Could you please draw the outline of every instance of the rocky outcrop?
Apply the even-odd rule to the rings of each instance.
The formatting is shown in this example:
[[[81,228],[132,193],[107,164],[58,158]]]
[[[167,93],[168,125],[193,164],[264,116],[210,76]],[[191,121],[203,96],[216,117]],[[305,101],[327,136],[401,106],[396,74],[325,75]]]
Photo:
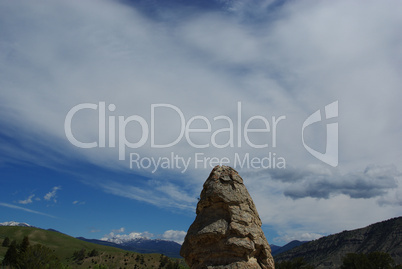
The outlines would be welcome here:
[[[244,184],[242,179],[235,170],[227,166],[216,166],[212,171],[209,177],[204,184],[196,211],[196,219],[190,227],[187,234],[180,253],[185,259],[187,263],[192,269],[205,268],[223,268],[227,269],[236,268],[258,268],[269,269],[274,268],[274,262],[269,245],[261,228],[261,221],[255,206]]]

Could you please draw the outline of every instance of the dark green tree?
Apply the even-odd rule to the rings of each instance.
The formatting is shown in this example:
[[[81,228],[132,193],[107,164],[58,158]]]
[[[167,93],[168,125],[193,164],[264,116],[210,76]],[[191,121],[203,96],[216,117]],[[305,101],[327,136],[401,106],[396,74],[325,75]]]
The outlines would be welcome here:
[[[7,251],[3,260],[2,265],[7,266],[13,267],[17,265],[18,258],[18,254],[17,245],[15,241],[13,241],[9,247]]]
[[[179,264],[178,260],[174,261],[173,261],[169,259],[169,261],[166,267],[168,269],[179,269],[180,267],[179,268]]]
[[[18,264],[17,268],[26,269],[45,269],[49,268],[56,269],[60,269],[64,267],[59,260],[55,255],[52,249],[49,248],[40,244],[36,244],[27,248],[25,252],[21,253],[18,260]]]
[[[28,236],[25,236],[23,239],[22,243],[20,245],[19,249],[20,253],[25,253],[28,249],[30,245],[30,242]]]
[[[314,269],[314,267],[313,266],[306,263],[303,257],[294,258],[294,259],[290,261],[285,261],[278,263],[275,264],[275,268],[278,269]]]
[[[367,269],[371,268],[370,263],[366,255],[361,253],[349,253],[345,255],[343,259],[343,263],[341,267],[341,269]]]
[[[394,261],[388,253],[380,252],[373,252],[368,254],[358,253],[348,253],[343,259],[343,263],[340,269],[361,269],[359,268],[366,269],[390,269],[394,268]]]
[[[367,256],[372,268],[375,269],[391,269],[393,268],[395,264],[394,261],[388,253],[380,252],[371,252],[373,253],[369,253]]]
[[[73,259],[78,263],[83,263],[81,262],[85,259],[86,255],[86,251],[83,247],[81,250],[77,251],[76,250],[73,254]]]
[[[161,268],[165,267],[165,265],[169,262],[169,258],[166,256],[162,254],[161,254],[159,262],[159,268]]]
[[[10,241],[9,237],[7,237],[3,240],[2,245],[4,247],[9,247],[10,245]]]
[[[99,255],[99,251],[95,249],[94,249],[89,253],[89,257],[94,257]]]

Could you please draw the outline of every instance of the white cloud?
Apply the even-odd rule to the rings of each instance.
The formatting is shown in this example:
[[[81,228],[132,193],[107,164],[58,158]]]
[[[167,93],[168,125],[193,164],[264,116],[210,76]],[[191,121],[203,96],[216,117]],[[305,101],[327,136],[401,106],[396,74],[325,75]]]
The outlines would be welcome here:
[[[125,229],[124,227],[119,228],[121,229],[112,230],[112,233],[122,233],[126,230]]]
[[[44,197],[45,200],[49,201],[53,200],[53,202],[57,202],[56,198],[57,196],[57,191],[61,189],[61,187],[60,186],[56,186],[52,188],[52,191],[48,192]]]
[[[83,201],[80,201],[76,200],[72,202],[74,205],[83,205],[87,202]]]
[[[162,236],[162,239],[172,241],[174,241],[180,244],[182,244],[187,233],[184,231],[172,230],[168,230],[164,232]]]
[[[35,195],[34,194],[30,195],[27,199],[23,200],[19,200],[18,203],[23,204],[29,204],[33,202],[32,200]]]

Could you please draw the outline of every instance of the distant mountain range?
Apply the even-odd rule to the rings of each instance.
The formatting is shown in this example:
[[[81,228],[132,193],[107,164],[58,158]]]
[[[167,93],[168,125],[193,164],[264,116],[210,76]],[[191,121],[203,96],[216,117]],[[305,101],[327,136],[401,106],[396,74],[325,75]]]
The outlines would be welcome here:
[[[181,245],[175,242],[171,241],[156,239],[138,238],[125,241],[121,242],[122,243],[117,243],[95,239],[88,239],[81,237],[76,238],[84,241],[107,246],[115,247],[126,250],[141,253],[158,253],[163,254],[167,256],[177,258],[181,258],[180,251]]]
[[[279,246],[272,244],[270,245],[271,249],[271,253],[273,257],[274,256],[279,255],[279,254],[290,250],[296,247],[308,242],[309,241],[302,241],[294,240],[283,246]]]
[[[354,230],[341,232],[337,234],[331,235],[309,242],[300,245],[285,252],[275,255],[275,261],[279,262],[287,260],[291,260],[298,257],[303,257],[305,261],[313,265],[317,268],[339,268],[342,263],[342,258],[348,253],[363,253],[365,254],[376,251],[389,253],[397,264],[402,264],[402,216],[385,221],[373,224],[366,227]]]

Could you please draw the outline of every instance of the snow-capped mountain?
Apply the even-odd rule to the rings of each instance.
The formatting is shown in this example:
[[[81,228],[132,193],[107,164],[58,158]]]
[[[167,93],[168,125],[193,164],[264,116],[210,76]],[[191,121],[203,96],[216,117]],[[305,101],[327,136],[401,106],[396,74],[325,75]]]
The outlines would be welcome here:
[[[97,244],[111,246],[119,248],[126,250],[133,251],[141,253],[160,253],[171,257],[180,258],[180,251],[181,245],[173,241],[170,241],[158,239],[150,239],[142,237],[138,238],[130,239],[114,238],[116,239],[110,238],[107,240],[87,239],[82,237],[78,237],[78,239],[89,242]]]
[[[11,221],[8,222],[6,222],[0,223],[0,226],[13,226],[28,227],[34,227],[26,223]]]
[[[132,233],[128,235],[122,235],[118,234],[114,236],[109,238],[105,237],[100,239],[101,240],[117,244],[124,245],[124,244],[132,241],[135,242],[141,242],[141,240],[149,240],[149,238],[141,236],[138,236],[134,233]]]
[[[135,238],[137,239],[128,240],[122,243],[120,243],[120,245],[133,248],[139,248],[157,250],[162,250],[165,248],[172,248],[170,249],[176,248],[180,249],[181,245],[175,242],[165,240],[157,239],[139,238]]]

